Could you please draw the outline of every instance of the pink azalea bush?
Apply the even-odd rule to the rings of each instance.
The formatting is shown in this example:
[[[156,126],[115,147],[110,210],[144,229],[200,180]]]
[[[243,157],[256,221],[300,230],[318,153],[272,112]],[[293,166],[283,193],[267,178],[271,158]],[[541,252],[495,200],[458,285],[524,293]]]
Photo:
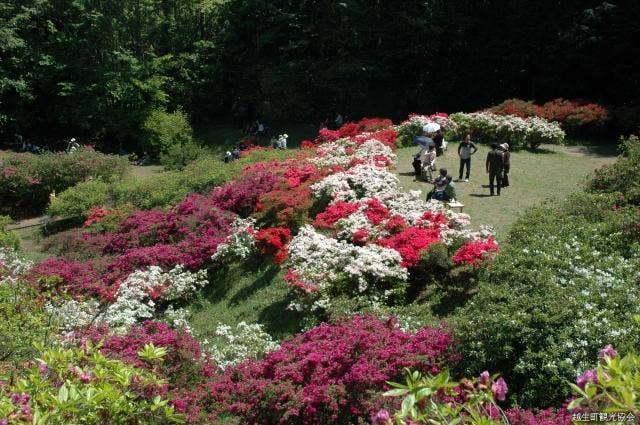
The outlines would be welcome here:
[[[227,368],[224,375],[210,384],[209,389],[223,409],[242,418],[242,423],[251,424],[275,423],[338,424],[352,423],[360,417],[367,417],[369,412],[382,404],[382,397],[373,388],[385,388],[385,382],[400,377],[404,367],[416,367],[436,373],[455,358],[450,350],[451,337],[444,329],[424,328],[412,335],[399,329],[393,320],[384,321],[370,316],[355,316],[351,319],[334,325],[322,324],[281,344],[281,348],[268,354],[263,360],[246,362],[234,367]]]

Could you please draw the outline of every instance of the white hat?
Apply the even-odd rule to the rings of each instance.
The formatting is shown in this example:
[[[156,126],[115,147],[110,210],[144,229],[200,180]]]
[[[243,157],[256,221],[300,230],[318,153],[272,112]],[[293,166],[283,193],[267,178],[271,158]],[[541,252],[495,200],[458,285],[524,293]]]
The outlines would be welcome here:
[[[509,150],[509,145],[506,143],[504,143],[500,145],[501,148],[505,150]]]

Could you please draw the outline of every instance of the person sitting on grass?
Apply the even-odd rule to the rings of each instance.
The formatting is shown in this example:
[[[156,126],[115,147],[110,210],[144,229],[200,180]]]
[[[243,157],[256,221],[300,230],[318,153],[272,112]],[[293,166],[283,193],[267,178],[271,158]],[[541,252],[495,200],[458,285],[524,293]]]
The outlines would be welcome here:
[[[226,151],[224,157],[224,162],[226,163],[230,163],[233,159],[232,153],[230,151]]]
[[[456,197],[455,185],[453,183],[453,179],[451,175],[446,175],[445,179],[447,183],[445,189],[446,201],[454,200]]]

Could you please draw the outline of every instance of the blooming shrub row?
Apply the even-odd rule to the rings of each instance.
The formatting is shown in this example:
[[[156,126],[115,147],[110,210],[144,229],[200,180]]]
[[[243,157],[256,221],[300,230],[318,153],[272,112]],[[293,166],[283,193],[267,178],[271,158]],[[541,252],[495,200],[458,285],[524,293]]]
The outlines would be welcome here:
[[[460,113],[451,114],[450,119],[458,125],[452,135],[460,140],[468,134],[472,134],[474,139],[482,143],[508,143],[512,149],[528,147],[534,148],[542,144],[563,144],[565,133],[558,123],[548,121],[543,118],[535,116],[524,118],[511,115],[499,115],[488,112]]]
[[[450,119],[449,115],[445,113],[436,113],[429,116],[414,114],[410,115],[408,119],[395,127],[395,131],[398,133],[397,142],[397,146],[411,146],[415,137],[422,134],[424,126],[430,123],[435,123],[441,125],[441,131],[446,134],[456,134],[457,130],[457,124],[454,120]]]
[[[574,134],[579,133],[586,134],[601,131],[611,118],[609,111],[601,105],[584,101],[574,100],[573,101],[559,98],[545,103],[541,105],[534,104],[534,102],[517,99],[508,99],[498,105],[488,108],[487,111],[499,115],[510,115],[522,118],[539,117],[560,123],[564,130]]]
[[[91,178],[102,178],[106,180],[113,178],[121,178],[125,172],[128,165],[126,158],[112,155],[107,155],[97,152],[90,148],[80,148],[70,154],[62,153],[50,153],[39,155],[27,153],[12,154],[3,159],[0,165],[0,214],[8,214],[15,218],[31,214],[41,214],[49,201],[50,192],[60,192],[78,183]]]

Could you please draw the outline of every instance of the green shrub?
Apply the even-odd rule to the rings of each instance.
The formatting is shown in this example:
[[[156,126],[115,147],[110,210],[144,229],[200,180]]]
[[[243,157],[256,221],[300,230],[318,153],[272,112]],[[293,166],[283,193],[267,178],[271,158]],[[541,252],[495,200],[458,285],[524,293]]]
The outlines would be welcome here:
[[[125,158],[113,155],[107,155],[97,152],[92,149],[81,148],[70,154],[62,153],[50,153],[39,155],[24,153],[9,155],[0,166],[0,213],[7,213],[14,217],[42,213],[47,205],[51,191],[60,192],[78,183],[91,178],[108,180],[112,178],[122,178],[129,164]]]
[[[114,208],[126,205],[130,205],[138,209],[147,209],[165,207],[178,203],[189,193],[193,192],[204,193],[240,175],[244,167],[256,162],[284,158],[292,154],[293,150],[283,150],[269,149],[252,151],[249,155],[231,163],[226,164],[219,158],[211,156],[204,156],[190,163],[181,170],[167,171],[143,178],[135,177],[128,177],[110,184],[100,183],[80,184],[58,195],[48,213],[69,217],[86,217],[90,208],[103,205]],[[92,184],[95,184],[97,195],[94,197],[86,196],[87,202],[75,201],[83,197],[86,191],[91,190]],[[105,187],[107,191],[106,201],[101,197]]]
[[[20,241],[19,236],[15,232],[7,230],[7,225],[12,222],[11,218],[7,216],[0,215],[0,248],[10,248],[15,250],[19,249],[20,245]]]
[[[0,362],[15,362],[25,360],[33,355],[35,343],[46,343],[49,338],[55,338],[57,328],[50,322],[49,314],[43,309],[41,295],[21,277],[31,264],[18,256],[12,249],[0,248]]]
[[[187,116],[181,109],[171,113],[161,109],[155,109],[149,114],[144,122],[143,126],[146,136],[143,145],[143,149],[154,158],[160,158],[163,154],[166,155],[171,151],[175,152],[176,148],[194,145],[193,132]]]
[[[112,360],[101,354],[99,349],[88,344],[81,348],[43,350],[38,359],[30,368],[20,372],[10,380],[10,384],[0,387],[0,418],[14,418],[18,423],[59,424],[159,424],[184,423],[183,418],[175,412],[168,399],[161,395],[160,386],[165,383],[152,373],[117,360]],[[149,352],[154,356],[153,361],[160,361],[167,351],[148,345],[138,355],[145,361],[150,361]]]
[[[603,221],[563,213],[564,206],[555,209],[542,207],[531,210],[517,221],[509,235],[509,243],[505,245],[490,269],[482,276],[477,295],[452,317],[452,324],[460,343],[460,352],[465,353],[462,370],[468,375],[487,369],[503,373],[515,392],[512,401],[529,406],[559,404],[570,394],[564,382],[573,380],[577,374],[586,368],[599,348],[610,343],[622,348],[630,348],[640,342],[640,332],[627,326],[632,316],[640,312],[640,291],[635,276],[640,264],[640,245],[625,238],[617,220],[610,224],[608,215],[603,216]]]
[[[166,170],[181,170],[188,164],[192,162],[198,158],[206,155],[206,150],[192,142],[182,145],[173,145],[168,148],[166,152],[161,153],[160,158],[160,162]]]
[[[625,139],[621,137],[621,145],[622,155],[615,163],[601,167],[596,173],[589,185],[588,190],[595,193],[608,193],[621,192],[626,201],[635,205],[640,205],[640,140],[637,136],[633,135]]]
[[[74,186],[66,190],[54,198],[48,208],[47,213],[52,216],[58,216],[67,218],[76,217],[85,217],[92,206],[105,205],[108,200],[109,185],[101,180],[88,180],[90,181],[81,182]]]

